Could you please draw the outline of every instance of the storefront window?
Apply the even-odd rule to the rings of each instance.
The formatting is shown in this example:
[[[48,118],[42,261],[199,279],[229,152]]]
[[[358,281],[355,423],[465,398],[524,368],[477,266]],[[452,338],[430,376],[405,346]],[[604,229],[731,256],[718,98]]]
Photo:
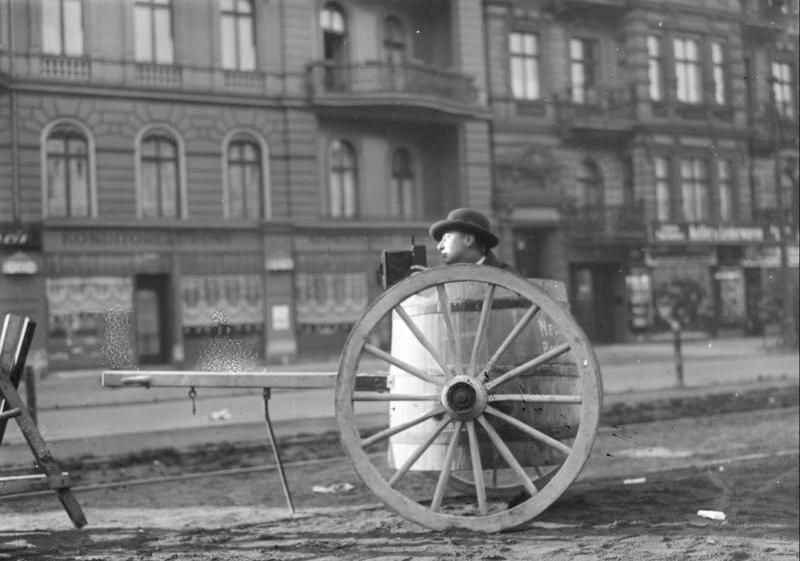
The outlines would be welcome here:
[[[135,359],[131,355],[132,337],[130,327],[130,318],[133,307],[133,286],[131,278],[109,277],[69,277],[46,279],[46,290],[48,313],[48,347],[50,368],[110,365],[120,367],[132,365]]]

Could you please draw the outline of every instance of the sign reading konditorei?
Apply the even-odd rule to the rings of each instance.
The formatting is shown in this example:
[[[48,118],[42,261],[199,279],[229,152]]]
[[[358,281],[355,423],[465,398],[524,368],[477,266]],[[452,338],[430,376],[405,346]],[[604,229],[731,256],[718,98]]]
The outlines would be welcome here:
[[[234,248],[238,251],[259,251],[261,247],[261,238],[257,234],[236,229],[166,228],[138,228],[126,227],[62,228],[48,228],[44,235],[44,245],[48,251],[74,251],[105,252],[111,250],[126,251],[159,251],[184,248],[189,249],[200,248],[207,250],[229,251]]]
[[[780,232],[777,227],[758,225],[741,226],[729,225],[713,225],[698,223],[665,223],[652,225],[648,230],[649,241],[653,243],[677,243],[684,244],[688,243],[709,244],[746,244],[775,243],[779,242]]]

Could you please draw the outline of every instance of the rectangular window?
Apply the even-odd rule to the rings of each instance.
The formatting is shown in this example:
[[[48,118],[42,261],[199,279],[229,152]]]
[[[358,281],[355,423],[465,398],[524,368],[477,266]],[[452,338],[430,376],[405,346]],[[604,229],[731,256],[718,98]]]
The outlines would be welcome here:
[[[658,101],[663,98],[662,89],[662,73],[661,50],[661,42],[658,36],[651,35],[647,37],[648,63],[649,93],[651,100]]]
[[[656,213],[658,222],[669,222],[671,214],[670,209],[671,203],[670,190],[670,184],[669,161],[666,157],[654,157],[654,173],[656,201]]]
[[[697,41],[677,37],[674,41],[674,49],[676,84],[676,96],[679,101],[686,103],[700,103],[702,99],[701,81],[701,75],[698,45]]]
[[[512,94],[515,99],[531,100],[540,99],[539,56],[538,35],[530,33],[511,32],[509,39],[510,67]]]
[[[725,105],[726,101],[725,66],[725,62],[723,48],[722,44],[714,41],[711,45],[711,52],[712,70],[714,90],[713,92],[714,102],[719,105]]]
[[[223,68],[250,71],[255,69],[255,48],[253,10],[252,3],[248,0],[223,0],[221,7],[222,55]]]
[[[570,72],[572,91],[571,99],[575,103],[587,103],[590,99],[595,83],[595,70],[596,42],[591,40],[583,39],[572,39],[570,42]]]
[[[690,222],[707,221],[709,216],[707,172],[705,160],[697,158],[689,158],[681,161],[681,190],[683,214],[684,220]]]
[[[137,61],[164,64],[172,64],[174,60],[172,28],[172,13],[171,0],[136,0],[134,17],[135,35],[135,55]]]
[[[730,166],[729,160],[717,160],[717,167],[718,192],[719,200],[719,216],[721,221],[731,221],[733,218],[733,189]]]
[[[776,111],[781,115],[785,117],[793,117],[795,112],[794,110],[792,66],[787,62],[779,62],[777,61],[772,63],[772,76],[773,98]]]
[[[43,26],[42,47],[44,53],[62,56],[82,56],[84,52],[84,47],[82,17],[82,0],[43,0],[42,7],[42,22]]]

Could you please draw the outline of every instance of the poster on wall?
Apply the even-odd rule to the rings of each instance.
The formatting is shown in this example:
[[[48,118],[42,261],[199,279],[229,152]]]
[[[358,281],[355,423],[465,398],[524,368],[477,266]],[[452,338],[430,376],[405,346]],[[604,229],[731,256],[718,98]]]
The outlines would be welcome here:
[[[46,280],[46,292],[48,311],[48,357],[51,368],[97,366],[124,367],[132,365],[132,338],[130,326],[133,297],[133,285],[131,277],[67,277]]]
[[[733,267],[721,267],[714,275],[715,279],[718,283],[719,297],[719,320],[721,325],[726,326],[737,326],[744,325],[746,314],[746,304],[744,275],[741,268]]]
[[[640,332],[649,329],[653,323],[653,293],[652,280],[648,271],[644,269],[633,269],[626,277],[626,284],[628,300],[629,314],[629,321],[631,330],[635,332]]]

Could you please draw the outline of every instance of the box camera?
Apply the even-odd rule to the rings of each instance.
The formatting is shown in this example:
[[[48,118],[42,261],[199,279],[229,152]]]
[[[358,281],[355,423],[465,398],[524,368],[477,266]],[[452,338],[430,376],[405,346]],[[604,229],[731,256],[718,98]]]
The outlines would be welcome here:
[[[411,250],[382,250],[380,271],[383,288],[386,289],[408,276],[412,273],[411,268],[414,265],[427,266],[427,258],[426,247],[423,245],[413,245]]]

